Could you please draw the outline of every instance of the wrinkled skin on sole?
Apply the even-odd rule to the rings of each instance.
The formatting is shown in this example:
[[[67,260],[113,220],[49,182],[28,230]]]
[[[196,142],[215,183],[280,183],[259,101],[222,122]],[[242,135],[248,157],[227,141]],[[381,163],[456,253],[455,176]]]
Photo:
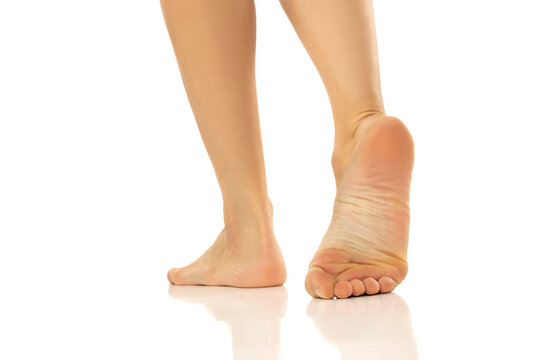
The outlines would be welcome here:
[[[414,147],[412,138],[406,127],[399,119],[385,116],[377,116],[361,122],[348,149],[342,152],[343,174],[339,181],[331,223],[319,247],[310,264],[305,283],[306,290],[314,297],[329,299],[391,292],[407,275],[407,252],[409,225],[409,192],[414,159]]]

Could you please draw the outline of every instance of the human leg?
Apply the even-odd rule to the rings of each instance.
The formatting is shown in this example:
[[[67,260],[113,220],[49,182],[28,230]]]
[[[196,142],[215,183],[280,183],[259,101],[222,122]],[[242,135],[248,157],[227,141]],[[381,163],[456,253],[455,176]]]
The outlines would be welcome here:
[[[306,289],[312,296],[324,298],[341,297],[392,291],[404,278],[407,272],[407,253],[409,218],[409,191],[413,165],[414,149],[412,138],[403,123],[397,118],[386,116],[381,95],[377,49],[372,2],[368,0],[280,0],[283,8],[320,74],[330,98],[335,126],[334,150],[332,160],[336,180],[337,192],[331,224],[310,264],[305,283]]]
[[[212,162],[223,197],[224,221],[225,225],[215,242],[198,260],[188,266],[169,270],[168,277],[170,282],[179,285],[199,284],[210,285],[226,285],[242,287],[255,287],[279,285],[285,281],[286,274],[282,256],[273,233],[272,222],[272,206],[268,197],[259,122],[255,78],[255,8],[253,0],[220,1],[212,0],[161,0],[162,9],[188,98],[207,151]]]

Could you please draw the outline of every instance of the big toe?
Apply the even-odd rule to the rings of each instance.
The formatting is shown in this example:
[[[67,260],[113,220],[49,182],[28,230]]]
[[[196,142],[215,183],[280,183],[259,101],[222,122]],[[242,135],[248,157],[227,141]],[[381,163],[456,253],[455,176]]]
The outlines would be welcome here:
[[[170,283],[174,285],[191,285],[195,284],[194,282],[189,279],[188,273],[185,268],[171,268],[167,274],[167,277]]]
[[[334,296],[334,287],[336,283],[335,275],[332,275],[317,267],[309,268],[308,274],[306,275],[305,286],[306,290],[309,294],[315,298],[332,299]]]
[[[177,270],[176,268],[172,268],[168,271],[167,276],[168,281],[172,284],[175,284],[174,279]]]

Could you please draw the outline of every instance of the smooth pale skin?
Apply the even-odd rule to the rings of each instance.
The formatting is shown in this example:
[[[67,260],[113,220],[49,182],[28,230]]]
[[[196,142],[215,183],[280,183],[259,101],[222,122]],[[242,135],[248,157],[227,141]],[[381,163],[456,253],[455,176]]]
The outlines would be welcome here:
[[[281,0],[281,5],[319,72],[328,93],[332,108],[335,127],[334,150],[332,160],[337,190],[333,216],[328,230],[310,264],[305,283],[306,289],[311,296],[328,299],[390,292],[403,280],[407,272],[406,260],[409,220],[409,190],[413,167],[414,149],[412,138],[404,124],[398,118],[386,116],[381,95],[376,36],[372,0]],[[285,265],[273,232],[272,205],[268,197],[255,84],[255,42],[256,20],[253,0],[161,0],[164,17],[177,59],[184,85],[203,140],[216,173],[223,197],[225,226],[213,245],[195,262],[185,267],[170,269],[168,280],[175,285],[225,285],[239,287],[261,287],[281,285],[286,281]]]

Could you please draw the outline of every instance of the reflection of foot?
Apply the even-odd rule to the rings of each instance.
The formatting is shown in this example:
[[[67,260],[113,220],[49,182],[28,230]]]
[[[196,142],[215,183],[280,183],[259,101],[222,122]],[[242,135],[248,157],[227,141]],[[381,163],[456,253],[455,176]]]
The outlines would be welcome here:
[[[395,117],[375,116],[362,121],[349,145],[335,154],[333,162],[338,188],[334,206],[334,214],[328,230],[310,264],[305,284],[307,292],[312,296],[329,299],[335,297],[344,298],[354,295],[385,293],[392,291],[405,277],[407,272],[406,258],[409,226],[409,190],[413,165],[414,152],[412,139],[405,125]]]
[[[272,233],[263,234],[259,231],[248,228],[233,230],[225,229],[221,232],[212,246],[198,259],[190,265],[180,268],[172,268],[167,275],[169,282],[176,285],[222,285],[238,287],[262,287],[282,285],[286,278],[286,270],[280,249]]]
[[[245,289],[232,287],[214,286],[181,286],[183,287],[169,285],[169,297],[190,303],[202,304],[210,314],[212,314],[217,321],[224,321],[230,324],[245,321],[252,322],[256,319],[266,318],[271,319],[279,319],[285,316],[288,294],[286,288],[283,286],[249,289]]]
[[[346,300],[336,301],[326,301],[314,298],[307,307],[307,314],[312,320],[325,340],[337,347],[343,360],[367,358],[412,360],[418,358],[415,339],[412,330],[409,310],[404,300],[396,294],[387,294],[374,297],[351,298]]]
[[[280,342],[281,319],[285,316],[287,304],[287,290],[284,286],[250,289],[244,289],[232,287],[198,286],[171,286],[169,288],[169,294],[171,298],[178,299],[185,302],[201,304],[218,321],[223,321],[230,329],[232,340],[233,358],[237,360],[244,359],[266,359],[271,360],[280,358],[281,347]]]

